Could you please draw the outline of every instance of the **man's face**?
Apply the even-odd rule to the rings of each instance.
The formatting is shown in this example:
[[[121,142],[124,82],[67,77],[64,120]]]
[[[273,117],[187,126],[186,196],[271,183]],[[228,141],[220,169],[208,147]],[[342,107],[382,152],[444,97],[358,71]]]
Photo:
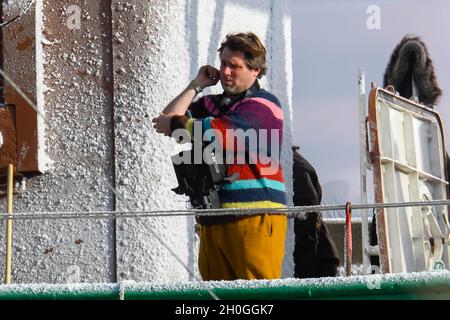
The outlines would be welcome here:
[[[229,94],[239,94],[250,88],[255,81],[260,71],[259,69],[255,70],[249,69],[245,62],[245,54],[240,51],[233,51],[226,47],[225,47],[220,55],[221,62],[220,69],[220,81],[225,92]]]

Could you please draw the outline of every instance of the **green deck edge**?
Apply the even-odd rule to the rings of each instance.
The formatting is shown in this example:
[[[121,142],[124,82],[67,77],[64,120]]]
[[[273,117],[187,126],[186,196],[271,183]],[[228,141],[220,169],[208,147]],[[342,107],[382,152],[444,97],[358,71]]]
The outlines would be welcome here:
[[[214,292],[220,299],[235,300],[243,299],[248,300],[262,299],[279,300],[306,299],[345,299],[362,300],[366,299],[401,300],[432,299],[450,299],[450,272],[436,272],[408,274],[396,274],[361,276],[311,279],[252,280],[198,282],[183,282],[166,284],[158,283],[147,283],[127,281],[118,283],[102,284],[97,283],[63,284],[16,284],[0,286],[0,300],[120,300],[136,300],[140,299],[153,300],[161,299],[168,300],[207,300],[212,298],[205,286]]]

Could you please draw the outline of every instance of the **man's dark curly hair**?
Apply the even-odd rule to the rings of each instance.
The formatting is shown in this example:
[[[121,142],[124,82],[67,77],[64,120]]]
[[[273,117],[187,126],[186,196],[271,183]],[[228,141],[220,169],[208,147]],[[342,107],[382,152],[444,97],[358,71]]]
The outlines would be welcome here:
[[[228,34],[218,50],[221,54],[226,47],[233,51],[240,51],[244,53],[245,57],[245,61],[248,68],[254,70],[260,69],[260,72],[258,76],[259,79],[266,74],[267,69],[266,56],[266,50],[264,46],[260,40],[255,34],[251,32],[245,33],[238,33]]]

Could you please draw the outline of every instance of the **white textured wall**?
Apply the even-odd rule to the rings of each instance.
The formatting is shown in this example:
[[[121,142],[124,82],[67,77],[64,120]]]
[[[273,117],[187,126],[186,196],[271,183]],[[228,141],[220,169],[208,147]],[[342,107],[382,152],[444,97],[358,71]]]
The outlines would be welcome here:
[[[117,210],[164,210],[185,208],[185,203],[170,190],[177,185],[170,158],[174,142],[157,134],[152,127],[151,119],[159,113],[180,88],[187,83],[189,60],[185,27],[185,5],[183,1],[140,1],[135,3],[135,9],[130,14],[125,5],[121,11],[116,5],[113,9],[114,55],[121,55],[121,59],[115,61],[114,68],[115,97],[114,106],[116,117],[116,172],[117,189],[120,197],[117,201]],[[188,223],[185,217],[128,219],[118,221],[118,280],[131,279],[138,281],[151,280],[179,281],[189,279],[188,273],[167,248],[171,248],[172,252],[191,270],[195,269],[193,262],[193,222]]]
[[[291,93],[292,87],[290,25],[290,1],[164,0],[127,2],[112,0],[112,30],[108,31],[107,22],[102,18],[103,2],[99,5],[82,1],[71,1],[83,9],[82,29],[76,30],[63,29],[65,1],[45,1],[43,31],[47,45],[43,46],[45,61],[43,69],[46,89],[43,96],[46,115],[61,135],[46,131],[48,157],[54,162],[52,170],[43,176],[31,178],[26,182],[26,190],[15,199],[16,211],[99,210],[149,210],[185,208],[184,199],[169,190],[177,185],[170,160],[177,147],[170,139],[157,134],[152,128],[151,119],[190,82],[201,65],[209,63],[219,67],[217,49],[228,32],[252,31],[259,35],[268,49],[269,70],[261,85],[279,97],[285,112],[285,131],[282,158],[288,190],[291,190],[292,161],[291,144]],[[115,280],[158,281],[181,281],[193,279],[184,266],[197,275],[197,246],[191,217],[157,217],[136,219],[100,220],[35,221],[15,223],[13,282],[67,282],[73,269],[80,270],[81,282],[106,282]],[[287,242],[284,276],[292,276],[292,229]],[[112,61],[107,60],[108,46],[101,34],[112,33]],[[117,188],[117,198],[106,186],[104,179]],[[93,164],[77,161],[73,151]],[[79,245],[74,242],[78,239],[84,240]]]
[[[104,180],[113,182],[113,163],[111,137],[111,96],[106,94],[103,80],[110,73],[101,54],[106,45],[101,37],[94,39],[89,35],[95,32],[106,32],[107,24],[92,16],[101,14],[101,7],[95,2],[88,6],[82,1],[73,1],[92,15],[89,19],[83,19],[81,30],[69,30],[66,26],[66,1],[40,0],[37,4],[37,15],[30,13],[16,24],[11,24],[10,28],[17,28],[17,42],[22,38],[22,28],[34,30],[34,25],[43,25],[36,29],[33,47],[38,48],[37,78],[45,82],[38,84],[38,105],[44,108],[46,120],[44,135],[46,139],[45,149],[48,159],[54,164],[46,174],[23,179],[14,198],[14,212],[20,212],[113,210],[112,192],[106,187]],[[12,283],[65,282],[81,281],[86,282],[108,282],[114,280],[113,237],[113,225],[111,220],[49,220],[36,220],[14,221],[12,272]],[[26,64],[20,62],[9,66],[11,75],[15,75],[14,68],[21,69],[26,68]],[[0,276],[4,279],[4,259],[0,259]],[[0,233],[0,243],[5,244],[4,223]],[[0,256],[6,256],[2,244]],[[7,208],[3,198],[2,207]],[[93,70],[92,74],[88,75],[87,70]],[[31,59],[26,63],[36,63]],[[86,161],[92,164],[87,166]]]

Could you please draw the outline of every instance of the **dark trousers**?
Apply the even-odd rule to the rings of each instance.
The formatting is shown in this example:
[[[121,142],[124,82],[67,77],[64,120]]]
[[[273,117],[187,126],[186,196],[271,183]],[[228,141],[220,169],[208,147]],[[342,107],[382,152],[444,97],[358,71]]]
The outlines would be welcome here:
[[[315,226],[311,221],[305,220],[295,219],[294,224],[295,236],[294,259],[295,265],[294,276],[297,278],[305,278],[328,277],[336,276],[339,263],[339,261],[335,246],[328,229],[325,223],[322,221],[318,229],[314,230]]]

